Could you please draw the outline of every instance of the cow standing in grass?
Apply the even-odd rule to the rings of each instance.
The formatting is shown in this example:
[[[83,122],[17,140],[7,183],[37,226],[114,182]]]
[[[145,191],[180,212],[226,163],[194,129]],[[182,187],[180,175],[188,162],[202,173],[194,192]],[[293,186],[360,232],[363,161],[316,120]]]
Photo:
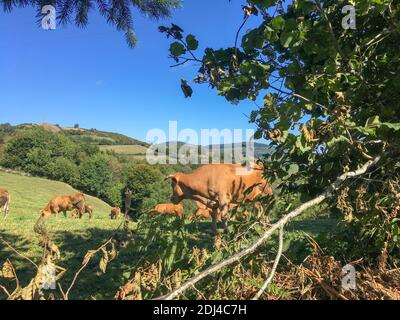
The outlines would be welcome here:
[[[121,213],[121,209],[117,207],[113,208],[112,208],[110,215],[110,218],[113,220],[118,218]]]
[[[94,206],[90,204],[85,204],[84,214],[85,213],[87,213],[89,215],[89,219],[91,219],[93,215],[94,210]],[[82,216],[81,214],[80,219]]]
[[[63,212],[64,216],[67,217],[67,211],[70,211],[76,209],[79,215],[82,216],[85,209],[85,198],[84,194],[80,193],[76,193],[68,196],[57,196],[51,200],[45,208],[41,212],[41,217],[49,217],[53,214],[57,216],[59,212]]]
[[[5,189],[1,189],[0,187],[0,211],[4,210],[4,218],[6,218],[9,212],[10,199],[10,195],[8,191]]]
[[[239,164],[215,164],[205,165],[188,174],[179,173],[171,175],[166,178],[172,181],[173,194],[171,199],[171,203],[178,204],[186,199],[200,202],[208,208],[212,210],[212,223],[211,232],[216,233],[218,216],[220,213],[225,231],[227,231],[227,222],[229,218],[230,205],[237,205],[246,200],[254,200],[258,197],[263,195],[272,194],[272,190],[268,183],[263,177],[263,172],[264,168],[252,162],[247,168]]]

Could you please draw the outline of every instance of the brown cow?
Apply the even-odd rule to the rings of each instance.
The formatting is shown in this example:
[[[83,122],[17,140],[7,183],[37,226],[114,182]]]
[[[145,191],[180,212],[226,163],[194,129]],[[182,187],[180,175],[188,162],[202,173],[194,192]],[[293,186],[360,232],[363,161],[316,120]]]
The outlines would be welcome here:
[[[74,209],[78,210],[79,215],[83,215],[85,204],[85,197],[83,193],[76,193],[69,196],[63,195],[65,196],[57,196],[51,200],[45,208],[41,212],[42,217],[50,217],[52,213],[58,216],[58,212],[62,212],[66,218],[66,212]]]
[[[188,174],[178,173],[170,176],[165,179],[171,179],[172,183],[173,195],[171,200],[174,204],[178,204],[182,201],[186,199],[197,201],[201,203],[212,210],[212,226],[211,231],[215,234],[218,215],[220,211],[225,231],[227,231],[227,223],[230,204],[238,204],[247,199],[252,200],[264,194],[273,193],[267,181],[263,177],[263,168],[255,163],[251,163],[248,168],[239,164],[213,164],[205,165]],[[246,191],[250,191],[247,195]]]
[[[160,204],[158,205],[148,213],[151,215],[156,214],[156,213],[161,214],[168,214],[175,215],[182,219],[184,218],[184,213],[183,206],[180,204],[174,205],[176,204],[167,203],[165,204]]]
[[[201,202],[196,201],[197,210],[196,210],[194,214],[193,214],[189,217],[189,221],[193,221],[200,218],[200,219],[205,218],[203,219],[208,219],[212,218],[212,209],[208,208],[205,204],[204,206]],[[230,211],[236,208],[238,206],[234,204],[230,204],[229,207],[229,211]],[[219,211],[218,214],[218,219],[221,219],[221,215]]]
[[[0,187],[0,211],[4,210],[4,219],[6,218],[9,212],[10,199],[10,195],[8,191],[5,189],[1,189]]]
[[[118,217],[121,213],[121,209],[117,207],[113,208],[112,208],[110,215],[110,218],[113,219],[117,219]]]
[[[78,218],[76,217],[82,218],[85,213],[88,213],[90,219],[92,218],[94,209],[93,205],[89,204],[85,204],[84,210],[83,214],[80,214],[78,209],[73,210],[71,216],[74,218]]]
[[[85,204],[84,210],[85,211],[83,212],[88,214],[90,219],[92,218],[94,210],[94,206],[90,204]]]

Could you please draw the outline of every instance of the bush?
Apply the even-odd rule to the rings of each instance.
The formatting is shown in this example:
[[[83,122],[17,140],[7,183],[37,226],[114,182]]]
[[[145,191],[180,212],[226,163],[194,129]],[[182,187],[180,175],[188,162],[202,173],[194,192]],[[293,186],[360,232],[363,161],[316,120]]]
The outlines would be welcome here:
[[[80,179],[80,175],[78,167],[73,161],[63,158],[57,158],[56,160],[49,164],[48,169],[49,173],[49,177],[55,180],[61,181],[75,186],[77,185]]]
[[[124,168],[125,191],[128,190],[132,191],[132,200],[131,207],[135,209],[133,210],[134,214],[138,214],[142,208],[143,203],[144,199],[151,195],[151,186],[155,183],[159,181],[163,178],[162,174],[154,167],[150,165],[146,164],[130,164]]]
[[[51,151],[42,149],[40,148],[32,148],[28,153],[25,160],[26,161],[26,165],[24,166],[24,170],[34,175],[41,176],[48,176],[49,174],[49,166],[51,162]]]
[[[105,196],[107,200],[112,206],[117,207],[122,207],[124,195],[123,194],[124,186],[121,182],[114,184],[112,187],[108,189],[105,195]]]
[[[87,192],[102,198],[105,199],[109,189],[113,188],[113,183],[114,181],[112,172],[109,164],[110,160],[109,156],[102,154],[97,154],[92,157],[85,160],[81,165],[79,169],[80,173],[80,186]]]

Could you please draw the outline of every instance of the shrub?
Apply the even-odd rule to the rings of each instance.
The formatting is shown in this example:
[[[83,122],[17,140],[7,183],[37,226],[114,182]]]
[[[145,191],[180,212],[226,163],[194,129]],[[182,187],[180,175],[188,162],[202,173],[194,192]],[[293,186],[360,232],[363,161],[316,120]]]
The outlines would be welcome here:
[[[92,194],[105,199],[109,189],[111,189],[113,185],[114,180],[112,171],[110,169],[110,160],[109,156],[102,154],[96,154],[96,155],[83,161],[79,169],[80,175],[80,186],[86,191]]]
[[[129,190],[132,191],[132,200],[131,207],[135,209],[133,209],[134,214],[138,214],[143,204],[144,199],[150,196],[151,192],[149,187],[158,181],[162,180],[163,177],[159,171],[154,167],[150,165],[146,164],[130,164],[124,168],[125,190]]]
[[[62,158],[57,158],[56,160],[49,164],[48,169],[49,173],[49,177],[55,180],[61,181],[73,185],[77,185],[80,179],[80,175],[78,167],[74,162],[68,159]]]

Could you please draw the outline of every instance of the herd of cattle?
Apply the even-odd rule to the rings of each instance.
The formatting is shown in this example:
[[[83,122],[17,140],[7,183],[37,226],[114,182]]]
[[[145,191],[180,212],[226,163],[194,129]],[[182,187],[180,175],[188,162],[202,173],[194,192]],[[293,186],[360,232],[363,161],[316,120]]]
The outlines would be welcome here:
[[[159,204],[148,214],[172,214],[184,219],[184,211],[181,201],[188,200],[196,201],[197,211],[189,219],[200,218],[212,218],[212,232],[216,232],[217,221],[221,219],[225,232],[227,228],[227,222],[229,218],[229,212],[240,204],[246,201],[254,201],[261,197],[272,195],[272,189],[263,176],[263,167],[254,163],[244,166],[237,164],[211,164],[203,166],[189,174],[178,173],[167,177],[166,180],[171,180],[173,193],[171,199],[171,203]],[[93,205],[86,203],[84,194],[80,193],[69,195],[61,195],[54,197],[40,213],[42,217],[46,218],[61,212],[66,216],[69,211],[73,217],[82,218],[85,213],[92,219],[94,211]],[[4,217],[8,215],[10,203],[10,193],[4,189],[0,189],[0,210],[4,210]],[[110,219],[116,219],[121,213],[120,208],[113,208],[110,213]]]
[[[61,195],[54,197],[40,213],[41,217],[47,218],[53,215],[57,216],[61,211],[67,217],[67,212],[71,211],[71,216],[75,218],[82,218],[84,214],[88,214],[89,218],[91,219],[93,215],[94,211],[94,205],[86,203],[84,194],[79,192],[71,195]],[[9,212],[10,202],[10,193],[5,189],[0,188],[0,212],[4,210],[4,218],[6,218]],[[121,212],[120,208],[112,208],[110,215],[111,219],[117,219]]]

